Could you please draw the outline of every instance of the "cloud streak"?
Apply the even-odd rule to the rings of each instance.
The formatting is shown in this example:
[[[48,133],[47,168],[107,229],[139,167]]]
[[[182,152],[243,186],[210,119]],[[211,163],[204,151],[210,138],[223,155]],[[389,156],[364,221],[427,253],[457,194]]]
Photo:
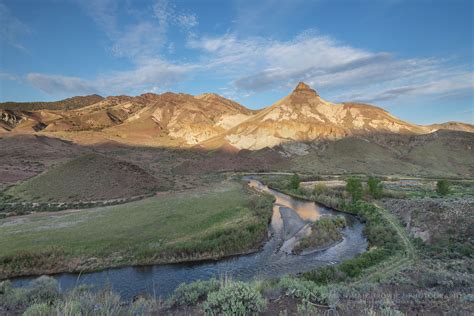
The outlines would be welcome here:
[[[96,93],[97,90],[92,83],[77,77],[71,77],[56,75],[48,75],[36,73],[29,73],[26,77],[27,81],[33,86],[49,94],[60,93],[85,94]]]
[[[234,78],[232,82],[237,90],[255,93],[292,87],[299,81],[306,81],[315,87],[322,88],[338,99],[349,96],[349,100],[370,102],[392,100],[403,96],[424,95],[440,95],[454,91],[473,89],[473,72],[459,67],[450,66],[447,61],[431,58],[401,59],[388,52],[372,52],[345,45],[327,36],[321,35],[314,31],[307,31],[288,41],[278,41],[261,38],[240,39],[236,35],[228,34],[218,37],[210,37],[194,38],[189,41],[188,47],[206,52],[207,58],[205,62],[208,68]],[[356,92],[341,94],[341,91],[350,91],[357,90],[362,93]]]

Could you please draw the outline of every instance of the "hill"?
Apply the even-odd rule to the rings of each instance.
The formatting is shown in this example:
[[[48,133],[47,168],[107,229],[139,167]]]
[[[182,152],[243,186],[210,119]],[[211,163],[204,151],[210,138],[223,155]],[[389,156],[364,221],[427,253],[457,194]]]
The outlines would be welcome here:
[[[69,110],[78,109],[101,101],[103,97],[94,93],[93,95],[81,96],[77,96],[58,101],[48,102],[43,102],[39,101],[35,102],[4,102],[0,103],[0,109],[4,110],[27,111],[50,110]]]
[[[55,167],[16,186],[8,189],[6,193],[24,200],[38,202],[45,202],[49,201],[60,202],[83,201],[96,201],[131,197],[148,194],[167,188],[165,183],[158,183],[157,179],[144,170],[133,164],[116,159],[96,154],[89,154],[77,158]]]
[[[349,137],[332,141],[326,141],[298,144],[288,144],[278,147],[281,154],[289,156],[288,165],[294,170],[304,171],[314,173],[346,173],[387,174],[466,177],[471,179],[474,175],[474,137],[473,133],[441,130],[431,134],[411,135],[385,134]]]
[[[428,125],[427,127],[431,128],[433,130],[439,130],[443,129],[448,130],[462,131],[474,133],[474,125],[458,122],[447,122],[445,123]]]
[[[386,133],[350,136],[338,139],[327,139],[304,142],[288,142],[269,148],[264,148],[256,150],[241,150],[235,153],[216,151],[204,156],[196,156],[191,160],[187,160],[175,168],[177,173],[200,173],[222,171],[238,171],[255,172],[282,171],[299,172],[315,174],[347,174],[356,173],[390,175],[415,175],[472,178],[474,174],[474,134],[465,132],[441,130],[430,134],[409,135]]]

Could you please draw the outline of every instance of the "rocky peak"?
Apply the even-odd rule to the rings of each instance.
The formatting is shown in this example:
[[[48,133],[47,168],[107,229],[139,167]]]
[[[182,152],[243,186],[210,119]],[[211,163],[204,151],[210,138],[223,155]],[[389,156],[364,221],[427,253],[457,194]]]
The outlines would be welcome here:
[[[317,96],[319,96],[317,92],[304,82],[299,82],[295,89],[293,90],[293,94],[298,93],[302,93]]]

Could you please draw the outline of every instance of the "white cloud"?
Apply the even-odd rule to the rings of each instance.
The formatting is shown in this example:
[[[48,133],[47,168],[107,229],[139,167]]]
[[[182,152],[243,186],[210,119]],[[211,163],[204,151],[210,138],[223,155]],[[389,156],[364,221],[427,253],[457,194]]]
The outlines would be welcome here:
[[[197,26],[198,24],[198,20],[195,14],[178,14],[176,17],[176,21],[179,26],[185,29],[189,29],[188,30]]]
[[[0,79],[8,80],[13,81],[19,81],[22,79],[18,76],[10,73],[0,71]]]
[[[465,92],[474,90],[474,82],[472,73],[450,73],[449,75],[435,79],[430,80],[426,78],[422,78],[419,80],[414,80],[412,84],[407,84],[406,80],[397,80],[393,85],[385,86],[373,89],[362,89],[356,92],[355,90],[338,96],[337,98],[341,100],[350,100],[362,102],[378,102],[396,99],[403,96],[428,96],[432,95],[441,98],[447,97],[451,98],[457,95],[465,95]]]
[[[159,88],[168,88],[174,84],[182,80],[193,70],[194,66],[185,64],[172,64],[160,59],[145,59],[138,64],[134,70],[113,72],[102,75],[95,80],[95,84],[102,90],[121,94],[132,93],[139,93]]]
[[[165,30],[157,26],[150,22],[145,21],[128,27],[122,34],[122,35],[115,40],[111,50],[112,50],[113,54],[120,57],[129,57],[133,59],[144,56],[152,56],[157,54],[164,44]]]
[[[109,0],[92,0],[90,1],[78,1],[79,4],[104,32],[111,42],[111,50],[112,54],[118,57],[125,57],[133,60],[159,56],[163,48],[165,48],[167,43],[167,34],[170,28],[175,26],[186,32],[190,32],[190,30],[198,25],[197,15],[181,12],[166,0],[155,0],[152,5],[143,10],[135,9],[129,15],[130,22],[124,23],[119,19],[119,15],[117,1]]]
[[[96,87],[91,83],[87,81],[80,78],[56,75],[48,75],[36,73],[29,73],[26,77],[27,81],[31,83],[35,87],[47,93],[52,94],[58,93],[65,94],[71,93],[74,94],[88,94],[97,92]]]
[[[385,52],[373,52],[345,45],[327,36],[323,36],[313,31],[307,31],[288,41],[279,41],[258,37],[241,39],[236,34],[227,34],[216,37],[189,38],[188,47],[199,50],[206,56],[201,62],[203,66],[232,79],[235,89],[255,93],[276,89],[287,89],[292,87],[299,81],[306,81],[317,89],[321,88],[339,100],[352,100],[340,98],[351,97],[361,101],[376,101],[394,99],[404,95],[441,95],[445,93],[474,88],[473,72],[462,67],[451,67],[447,61],[430,58],[404,59],[397,58],[392,54]],[[343,95],[340,91],[347,91]]]
[[[138,94],[146,91],[159,90],[163,90],[184,79],[188,73],[192,71],[195,66],[183,64],[179,65],[169,63],[163,60],[157,59],[144,59],[134,69],[127,71],[117,71],[101,74],[96,78],[91,80],[87,80],[75,77],[32,73],[28,74],[26,78],[33,86],[49,94],[88,94],[92,93],[111,94]]]

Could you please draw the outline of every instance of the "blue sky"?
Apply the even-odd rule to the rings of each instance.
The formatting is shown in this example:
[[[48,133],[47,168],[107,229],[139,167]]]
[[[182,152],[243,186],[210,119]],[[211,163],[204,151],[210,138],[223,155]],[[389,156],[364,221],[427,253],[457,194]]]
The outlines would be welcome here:
[[[160,93],[170,91],[194,94],[215,92],[255,109],[270,105],[290,92],[298,81],[304,81],[313,86],[323,98],[332,101],[360,101],[378,105],[405,120],[422,124],[453,120],[474,123],[474,76],[473,1],[446,0],[316,1],[290,0],[286,1],[150,0],[0,0],[0,101],[56,100],[67,97],[95,93],[103,95],[136,95],[146,92]]]

